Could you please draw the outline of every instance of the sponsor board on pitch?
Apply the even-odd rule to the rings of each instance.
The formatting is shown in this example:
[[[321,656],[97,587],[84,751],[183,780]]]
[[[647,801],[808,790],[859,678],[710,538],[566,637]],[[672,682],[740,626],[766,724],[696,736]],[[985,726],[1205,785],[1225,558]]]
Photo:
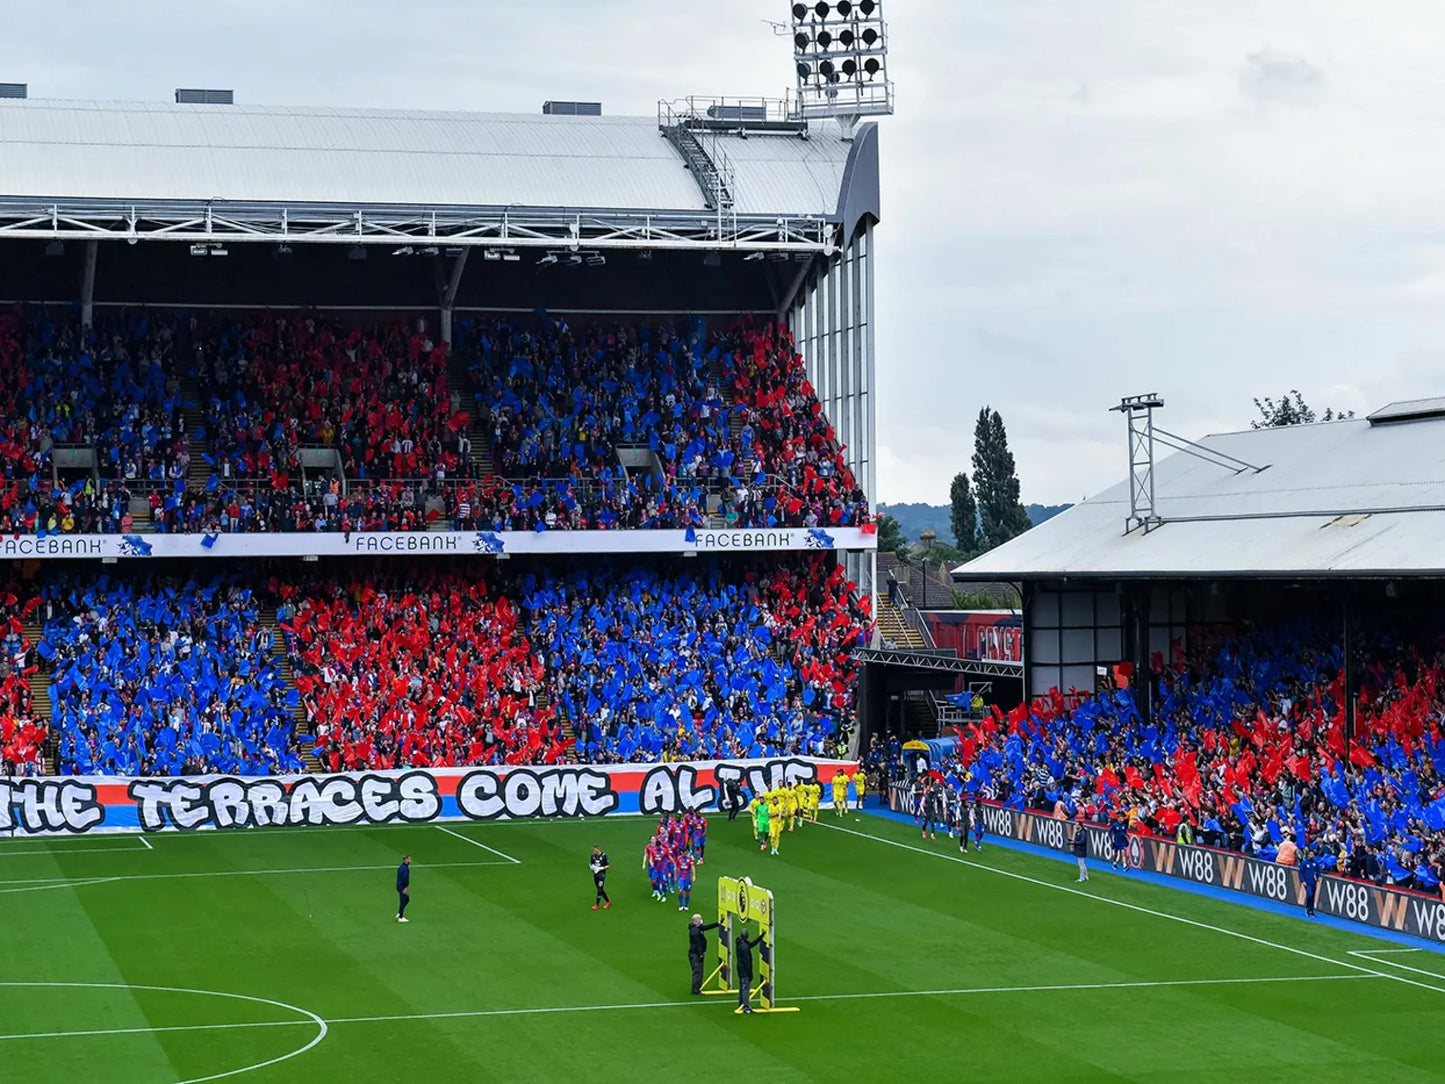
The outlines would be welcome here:
[[[1305,892],[1295,868],[1236,853],[1142,836],[1131,836],[1127,858],[1130,867],[1195,883],[1235,891],[1280,903],[1304,907]],[[1438,942],[1445,942],[1445,900],[1326,874],[1319,879],[1316,901],[1317,912]],[[1060,851],[1070,851],[1072,823],[1051,816],[994,805],[983,806],[984,827],[989,834]],[[1112,852],[1105,827],[1088,826],[1088,852],[1091,859],[1110,860]]]
[[[596,817],[617,814],[659,815],[690,810],[719,810],[725,784],[733,779],[755,793],[798,781],[828,783],[839,770],[854,770],[853,762],[797,757],[768,759],[665,764],[529,766],[389,771],[268,777],[207,776],[185,777],[58,777],[0,780],[0,832],[14,836],[65,833],[186,831],[267,827],[426,823],[434,821]]]

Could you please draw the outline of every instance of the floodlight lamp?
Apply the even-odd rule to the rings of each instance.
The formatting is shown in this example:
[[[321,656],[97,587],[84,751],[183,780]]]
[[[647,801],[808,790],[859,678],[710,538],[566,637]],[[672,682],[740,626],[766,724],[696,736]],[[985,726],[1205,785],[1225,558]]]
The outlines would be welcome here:
[[[854,59],[848,58],[843,61],[841,67],[844,74],[851,78],[855,76],[857,71],[857,64]]]
[[[865,17],[871,16],[876,9],[876,0],[860,0],[859,7],[860,13]]]
[[[797,65],[797,73],[799,77],[805,80],[811,77],[811,69],[809,65],[800,61]]]
[[[846,48],[850,48],[855,44],[856,37],[851,29],[843,29],[839,35],[839,41],[842,47]]]
[[[555,253],[547,252],[542,258],[537,261],[539,265],[551,265],[557,263],[557,257]]]
[[[209,251],[209,255],[223,257],[228,256],[228,250],[222,246],[218,245],[212,245]]]
[[[208,253],[208,246],[204,244],[192,244],[190,247],[190,255],[195,257],[206,256]]]
[[[437,246],[428,246],[418,250],[420,255],[424,256],[433,257],[437,256],[439,254],[439,250]]]
[[[866,47],[871,48],[877,43],[879,35],[875,28],[869,27],[863,30],[861,36],[863,43]]]
[[[818,70],[821,76],[827,77],[831,77],[835,70],[832,61],[825,59],[819,63]]]
[[[794,3],[792,7],[792,12],[794,19],[800,21],[806,18],[808,13],[807,5],[803,3]]]
[[[849,0],[837,0],[835,7],[837,14],[841,17],[846,18],[851,14],[852,4]]]
[[[483,251],[483,259],[486,261],[501,261],[501,252],[494,250],[488,249]]]
[[[395,256],[411,256],[415,254],[414,248],[410,246],[404,246],[393,250],[392,255]]]
[[[580,265],[583,261],[583,257],[575,252],[569,256],[568,261],[569,265],[575,266]]]
[[[814,10],[818,18],[827,18],[830,11],[830,4],[824,0],[820,0],[814,5]]]
[[[816,41],[820,49],[827,50],[831,45],[833,40],[831,33],[825,29],[819,31],[816,38]]]
[[[806,33],[800,32],[794,35],[795,48],[800,52],[806,50],[810,43],[810,39]]]
[[[877,59],[870,57],[864,62],[864,68],[870,78],[874,77],[881,68]]]
[[[754,262],[764,259],[765,254],[760,251],[754,251],[744,257],[744,262]]]
[[[519,262],[521,258],[520,255],[513,251],[508,250],[501,255],[504,262]]]

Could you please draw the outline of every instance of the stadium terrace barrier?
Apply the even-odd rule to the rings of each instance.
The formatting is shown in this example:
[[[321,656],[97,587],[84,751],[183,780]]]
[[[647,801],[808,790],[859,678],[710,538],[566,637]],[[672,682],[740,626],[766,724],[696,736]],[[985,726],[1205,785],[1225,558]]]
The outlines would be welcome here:
[[[876,532],[852,526],[847,528],[806,528],[507,531],[439,531],[177,534],[156,533],[109,535],[0,535],[0,557],[29,559],[205,557],[241,558],[366,555],[448,555],[599,554],[848,550],[876,550]]]
[[[1132,868],[1266,899],[1282,904],[1304,907],[1304,892],[1296,868],[1231,852],[1131,834],[1128,861]],[[1320,878],[1316,902],[1317,912],[1429,940],[1445,942],[1445,899],[1328,875]],[[1050,816],[986,803],[983,812],[985,830],[988,834],[1071,854],[1072,822]],[[1111,857],[1107,828],[1088,826],[1088,857],[1105,861]]]
[[[199,776],[189,777],[56,777],[0,780],[0,833],[13,836],[118,832],[148,832],[295,826],[326,826],[591,817],[626,814],[659,815],[687,809],[717,811],[721,802],[721,784],[736,778],[754,793],[799,780],[827,784],[839,770],[856,771],[855,762],[795,757],[774,759],[661,764],[522,766],[301,775],[274,777]]]

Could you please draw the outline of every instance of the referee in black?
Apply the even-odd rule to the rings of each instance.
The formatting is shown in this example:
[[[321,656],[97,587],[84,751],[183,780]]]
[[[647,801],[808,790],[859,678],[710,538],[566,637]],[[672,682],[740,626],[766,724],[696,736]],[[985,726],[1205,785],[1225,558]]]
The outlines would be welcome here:
[[[749,939],[745,925],[739,929],[734,942],[733,964],[739,993],[739,1006],[742,1013],[751,1014],[755,1011],[750,1006],[751,987],[753,976],[753,963],[752,948],[762,943],[764,939],[761,930],[756,938]]]
[[[591,909],[598,910],[599,905],[604,909],[610,908],[611,903],[605,888],[606,873],[609,865],[607,856],[599,846],[594,846],[590,857],[589,866],[593,874],[596,893],[596,899]]]
[[[706,931],[721,928],[718,922],[704,924],[700,914],[693,914],[688,931],[689,938],[688,957],[691,970],[691,994],[700,995],[702,991],[704,960],[707,948]]]
[[[405,913],[409,900],[410,867],[411,859],[409,855],[404,855],[397,869],[396,876],[396,887],[399,899],[397,922],[402,923],[408,923]]]

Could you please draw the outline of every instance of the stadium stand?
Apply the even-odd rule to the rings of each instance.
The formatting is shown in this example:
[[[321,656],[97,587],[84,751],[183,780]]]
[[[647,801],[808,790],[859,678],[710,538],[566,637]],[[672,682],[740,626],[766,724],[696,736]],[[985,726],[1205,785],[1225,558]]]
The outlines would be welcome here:
[[[320,578],[299,586],[272,580],[271,589],[279,599],[278,624],[285,634],[297,689],[315,737],[317,754],[329,770],[509,763],[558,763],[566,753],[550,710],[536,702],[544,671],[523,630],[516,608],[506,595],[493,595],[475,569],[431,573],[411,567],[354,579]]]
[[[739,513],[744,521],[778,522],[811,527],[859,525],[868,519],[867,501],[843,459],[843,450],[806,375],[803,362],[787,330],[772,326],[743,332],[723,359],[745,422],[740,437],[760,475],[771,482],[739,497]]]
[[[1392,636],[1376,635],[1352,743],[1345,734],[1343,652],[1325,629],[1299,623],[1231,637],[1193,660],[1154,660],[1154,722],[1144,724],[1131,686],[1088,699],[1070,713],[1058,692],[960,730],[960,783],[968,790],[1012,804],[1101,823],[1124,815],[1135,831],[1249,853],[1269,860],[1288,861],[1300,846],[1319,848],[1323,865],[1352,876],[1437,893],[1445,870],[1445,659],[1414,651]]]
[[[841,569],[815,558],[764,565],[713,567],[696,572],[647,566],[579,568],[568,574],[546,574],[525,590],[523,598],[534,629],[534,640],[548,655],[550,697],[579,723],[578,750],[584,760],[605,762],[769,756],[791,753],[824,754],[852,709],[854,667],[848,654],[868,625],[865,604],[853,599]]]
[[[682,561],[575,561],[563,569],[517,561],[515,569],[462,559],[438,568],[403,560],[371,561],[300,575],[291,568],[211,575],[171,565],[162,574],[51,573],[16,582],[4,601],[6,671],[0,681],[0,744],[9,774],[38,773],[46,759],[47,720],[31,709],[29,676],[43,668],[60,774],[259,774],[299,770],[307,753],[329,770],[500,764],[644,761],[659,755],[701,757],[834,751],[853,709],[855,671],[849,653],[868,633],[867,607],[836,563],[821,555],[770,560],[743,557]]]
[[[62,774],[174,775],[202,771],[247,774],[300,770],[302,765],[291,723],[288,691],[272,652],[270,632],[259,625],[259,603],[237,573],[201,576],[151,575],[132,578],[76,573],[51,577],[36,593],[47,614],[36,651],[51,667],[49,688],[53,724],[59,739],[57,767]]]
[[[506,530],[852,526],[866,522],[869,512],[789,338],[771,331],[738,331],[717,338],[706,352],[665,325],[593,325],[577,333],[562,319],[461,321],[471,389],[452,386],[448,349],[402,321],[363,329],[325,314],[236,316],[218,320],[123,310],[98,331],[82,333],[73,321],[13,308],[0,320],[0,367],[9,424],[0,443],[10,477],[0,508],[11,531],[61,533],[425,530],[443,518],[465,529]],[[62,475],[52,467],[52,449],[63,445],[94,451],[93,469]],[[306,469],[306,451],[338,453],[333,467]],[[474,415],[488,445],[485,458],[473,453]]]

